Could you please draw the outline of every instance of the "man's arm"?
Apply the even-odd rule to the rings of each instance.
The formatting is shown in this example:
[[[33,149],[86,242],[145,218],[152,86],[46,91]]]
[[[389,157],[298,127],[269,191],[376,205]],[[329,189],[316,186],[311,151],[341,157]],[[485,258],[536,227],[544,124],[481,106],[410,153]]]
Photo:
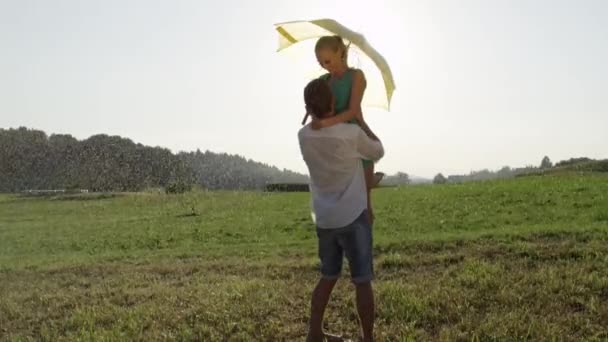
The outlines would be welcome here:
[[[361,154],[365,158],[371,160],[376,161],[380,159],[384,156],[384,149],[382,144],[378,138],[369,127],[366,123],[358,130],[357,139],[357,152]]]

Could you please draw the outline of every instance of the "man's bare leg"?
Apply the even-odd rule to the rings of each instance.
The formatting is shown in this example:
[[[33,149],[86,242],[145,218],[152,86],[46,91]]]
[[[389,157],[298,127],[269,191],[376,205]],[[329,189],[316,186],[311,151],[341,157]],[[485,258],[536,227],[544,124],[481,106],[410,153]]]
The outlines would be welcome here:
[[[311,315],[309,325],[309,330],[306,342],[322,342],[324,337],[322,326],[324,312],[329,300],[332,291],[338,279],[320,279],[312,294],[311,305]]]
[[[370,342],[374,341],[373,336],[373,329],[375,313],[374,297],[371,282],[366,282],[361,284],[356,284],[356,300],[357,308],[362,328],[363,342]]]

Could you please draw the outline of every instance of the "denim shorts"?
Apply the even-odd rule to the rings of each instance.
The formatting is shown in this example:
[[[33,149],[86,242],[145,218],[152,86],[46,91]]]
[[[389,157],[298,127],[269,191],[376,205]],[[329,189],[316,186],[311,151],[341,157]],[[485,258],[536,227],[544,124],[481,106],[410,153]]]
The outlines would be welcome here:
[[[318,244],[318,250],[321,263],[321,270],[322,278],[327,279],[336,279],[340,277],[343,259],[345,255],[350,265],[351,276],[353,283],[364,283],[370,281],[374,278],[373,271],[372,242],[372,232],[368,217],[367,210],[364,210],[360,216],[352,223],[346,227],[331,229],[317,228]]]

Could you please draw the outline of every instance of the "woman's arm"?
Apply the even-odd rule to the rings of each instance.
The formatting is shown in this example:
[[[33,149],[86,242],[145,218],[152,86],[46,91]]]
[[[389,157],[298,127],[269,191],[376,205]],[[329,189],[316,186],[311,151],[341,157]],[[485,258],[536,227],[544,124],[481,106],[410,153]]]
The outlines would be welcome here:
[[[371,139],[377,141],[379,141],[379,139],[367,124],[364,120],[361,120],[360,122],[360,126],[367,136]]]
[[[347,122],[353,119],[357,119],[363,125],[363,121],[361,105],[366,86],[366,80],[363,71],[356,69],[353,74],[353,81],[348,110],[329,118],[313,122],[313,128],[317,129],[325,127],[329,127],[339,123]]]

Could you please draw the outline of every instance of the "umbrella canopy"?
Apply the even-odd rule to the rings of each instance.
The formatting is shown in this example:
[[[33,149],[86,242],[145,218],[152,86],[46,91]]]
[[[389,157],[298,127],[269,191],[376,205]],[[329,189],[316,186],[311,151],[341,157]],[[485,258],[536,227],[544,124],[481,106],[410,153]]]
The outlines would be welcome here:
[[[362,102],[362,106],[377,107],[390,110],[390,103],[395,87],[391,70],[384,57],[370,45],[362,34],[358,33],[331,19],[321,19],[306,21],[296,21],[274,24],[279,36],[279,52],[295,44],[312,39],[330,35],[337,35],[342,37],[345,43],[349,45],[349,63],[355,62],[353,66],[364,71],[367,81],[367,87]],[[319,74],[323,71],[319,69],[316,59],[310,58],[315,64],[310,68],[316,67]],[[306,53],[314,53],[310,51]]]

